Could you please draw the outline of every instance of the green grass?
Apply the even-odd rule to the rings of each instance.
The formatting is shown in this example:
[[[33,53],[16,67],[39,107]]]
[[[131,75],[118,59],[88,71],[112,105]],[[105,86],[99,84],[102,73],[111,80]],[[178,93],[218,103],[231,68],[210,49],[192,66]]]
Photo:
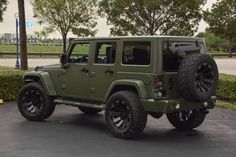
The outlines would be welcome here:
[[[207,51],[208,53],[219,54],[229,54],[229,52],[227,51]],[[236,53],[236,52],[232,52],[232,53]]]
[[[27,45],[27,49],[29,53],[41,53],[39,52],[46,53],[57,53],[61,54],[62,52],[62,46],[55,46],[49,45],[51,46],[41,45]],[[76,52],[80,52],[80,54],[87,54],[89,50],[87,44],[83,44],[85,45],[79,45],[74,48],[73,53],[76,54],[78,53]],[[16,46],[14,45],[0,45],[0,52],[16,52]],[[106,49],[107,45],[103,45],[100,50],[101,51],[100,54],[105,54]]]
[[[63,50],[63,48],[62,46],[50,45],[46,46],[48,45],[27,45],[27,49],[29,53],[56,53],[61,54]],[[14,45],[0,45],[0,52],[16,52],[16,46]],[[221,54],[224,53],[229,54],[223,51],[210,51],[207,53],[217,53]],[[216,56],[213,58],[228,58],[230,57],[224,56]],[[86,53],[86,48],[84,47],[82,47],[82,51],[80,52],[85,53]],[[102,49],[102,55],[105,51],[105,49],[103,46]],[[10,58],[13,56],[3,56],[6,58]],[[235,58],[236,58],[236,56],[232,57]]]
[[[23,71],[20,69],[16,69],[13,67],[0,66],[0,75],[8,75],[9,73],[14,74],[22,74],[26,72],[27,72],[27,71]],[[32,69],[34,68],[30,68],[27,70],[30,71],[34,70]]]
[[[0,71],[22,71],[19,69],[17,69],[13,67],[1,66],[0,67]],[[29,70],[33,70],[33,68],[29,68]]]
[[[2,71],[6,71],[15,70],[15,68],[11,67],[0,66],[0,70]]]
[[[225,56],[215,56],[212,58],[217,59],[235,59],[236,57],[236,56],[231,57]]]
[[[222,100],[217,100],[216,105],[217,106],[222,108],[227,109],[234,111],[236,111],[236,106],[235,102],[226,101]]]
[[[236,75],[232,75],[224,74],[220,74],[220,79],[234,80],[236,80]]]
[[[226,56],[212,56],[216,59],[225,59],[230,58],[228,59],[235,58],[236,58],[236,56],[229,57],[229,55],[228,57],[229,53],[224,51],[208,51],[208,54],[223,54]],[[232,53],[235,54],[235,53],[236,52]]]
[[[63,50],[62,46],[54,46],[50,45],[52,46],[38,45],[29,45],[28,44],[27,49],[29,53],[35,53],[33,52],[38,53],[42,52],[45,53],[62,53],[62,48]],[[0,52],[16,52],[16,46],[14,45],[0,45]]]

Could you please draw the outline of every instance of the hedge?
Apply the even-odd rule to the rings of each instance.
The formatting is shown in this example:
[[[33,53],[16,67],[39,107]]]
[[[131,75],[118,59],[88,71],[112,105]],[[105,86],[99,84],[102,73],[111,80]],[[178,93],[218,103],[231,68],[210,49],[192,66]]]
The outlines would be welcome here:
[[[23,72],[15,70],[6,69],[2,70],[0,66],[0,99],[7,101],[15,100],[19,91],[23,84],[22,75],[23,77]],[[236,101],[236,76],[221,74],[220,77],[218,88],[216,94],[218,98],[227,100]]]
[[[231,75],[221,74],[220,77],[218,87],[216,94],[218,98],[232,101],[236,101],[236,76]]]
[[[18,71],[0,71],[0,99],[4,99],[2,100],[7,101],[15,100],[19,91],[23,84],[23,80],[22,79],[23,73]]]

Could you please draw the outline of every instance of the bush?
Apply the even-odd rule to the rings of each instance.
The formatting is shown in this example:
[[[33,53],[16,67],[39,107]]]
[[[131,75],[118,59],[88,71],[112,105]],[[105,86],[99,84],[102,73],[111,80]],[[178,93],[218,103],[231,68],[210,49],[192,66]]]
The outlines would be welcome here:
[[[23,84],[22,75],[23,77],[23,72],[19,71],[6,71],[0,70],[0,99],[7,101],[15,100],[17,98],[17,94],[18,94],[20,88],[21,88]]]
[[[15,100],[19,91],[23,84],[22,75],[23,77],[23,72],[18,70],[13,69],[15,68],[4,67],[0,67],[0,99],[7,101]],[[220,74],[220,76],[218,88],[216,94],[218,98],[227,100],[234,101],[236,100],[236,76],[223,74]]]
[[[216,94],[218,98],[227,100],[234,101],[236,100],[236,76],[231,75],[221,74],[220,77],[218,88]]]

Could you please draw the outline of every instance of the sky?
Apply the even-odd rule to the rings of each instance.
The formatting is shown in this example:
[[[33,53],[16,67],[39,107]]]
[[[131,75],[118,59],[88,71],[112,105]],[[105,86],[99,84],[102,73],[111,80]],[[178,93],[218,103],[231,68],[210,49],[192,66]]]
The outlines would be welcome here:
[[[17,4],[17,0],[8,0],[9,2],[7,9],[3,16],[3,23],[0,23],[0,34],[5,33],[15,33],[15,13],[17,12],[18,8]],[[42,28],[43,27],[38,24],[37,23],[37,19],[33,18],[33,14],[32,7],[30,4],[30,0],[25,0],[25,7],[26,21],[32,22],[33,23],[33,27],[31,28],[27,28],[27,32],[28,34],[32,34],[36,31],[40,31]],[[110,25],[109,27],[106,23],[106,19],[100,18],[98,20],[98,24],[96,28],[98,31],[96,35],[98,37],[104,37],[109,36],[110,32]],[[203,21],[201,21],[199,25],[199,28],[198,32],[200,32],[204,31],[207,26],[207,24]],[[207,2],[205,6],[204,5],[204,9],[211,8],[212,4],[213,4],[218,0],[207,0]],[[55,38],[61,38],[60,34],[58,33],[53,33],[48,37]],[[70,34],[69,33],[68,37],[74,37],[74,35]]]

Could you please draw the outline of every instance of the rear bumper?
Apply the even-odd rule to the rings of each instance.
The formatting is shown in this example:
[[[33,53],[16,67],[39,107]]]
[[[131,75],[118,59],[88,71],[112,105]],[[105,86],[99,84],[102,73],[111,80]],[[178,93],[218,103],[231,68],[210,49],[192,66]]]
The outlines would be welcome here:
[[[216,98],[217,97],[213,96],[208,101],[204,102],[195,102],[187,101],[182,98],[178,99],[159,100],[149,99],[141,99],[141,103],[143,106],[145,111],[150,112],[155,112],[168,113],[176,111],[184,111],[196,109],[210,109],[214,108],[216,100]]]

